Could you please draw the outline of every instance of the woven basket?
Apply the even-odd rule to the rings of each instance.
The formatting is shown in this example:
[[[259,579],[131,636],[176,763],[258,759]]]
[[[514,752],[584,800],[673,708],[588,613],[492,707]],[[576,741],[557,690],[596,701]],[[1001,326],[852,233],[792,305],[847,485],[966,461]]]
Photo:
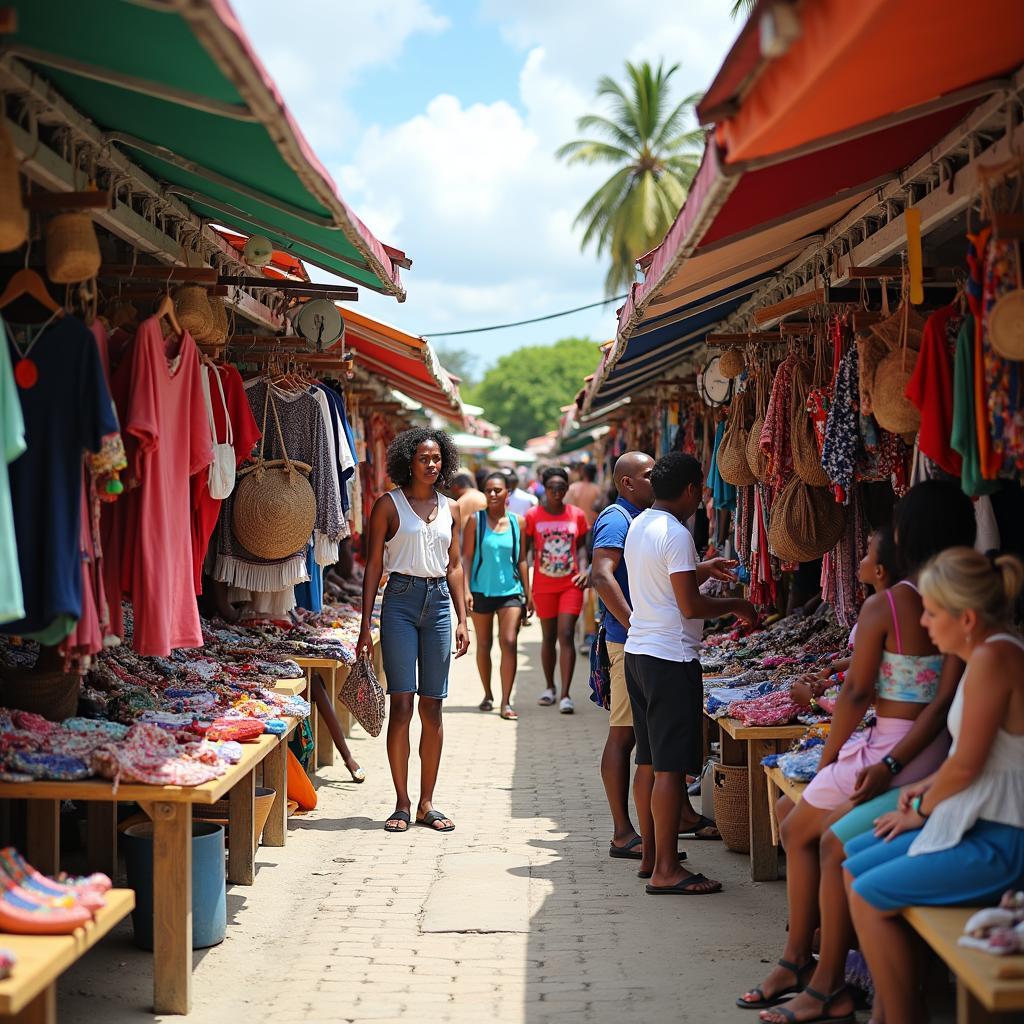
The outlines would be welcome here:
[[[35,713],[51,721],[59,722],[76,715],[81,687],[81,678],[78,674],[49,671],[20,670],[5,668],[0,674],[0,706]]]
[[[873,395],[873,388],[878,366],[887,353],[887,349],[881,340],[872,334],[857,338],[860,411],[865,416],[873,415],[874,410]]]
[[[59,284],[77,283],[95,277],[100,267],[101,257],[98,240],[91,216],[87,212],[60,213],[49,220],[46,227],[46,272],[50,280]]]
[[[748,778],[749,770],[747,766],[724,765],[716,763],[712,767],[713,792],[715,816],[715,822],[726,848],[735,852],[750,853],[750,818]]]
[[[722,375],[727,378],[734,378],[740,375],[743,371],[745,365],[743,355],[740,349],[733,347],[726,349],[721,355],[719,363],[719,369]]]
[[[759,415],[755,420],[747,436],[746,451],[748,465],[752,474],[761,482],[767,482],[769,458],[762,450],[760,444],[761,433],[765,422],[765,415]]]
[[[745,424],[746,418],[747,395],[745,391],[735,398],[729,415],[729,419],[717,455],[717,462],[720,474],[725,481],[736,486],[745,486],[756,483],[757,479],[751,471],[746,452],[748,434]]]
[[[178,288],[174,297],[175,313],[183,329],[189,332],[195,340],[203,340],[209,336],[213,323],[213,314],[208,296],[204,288],[194,285],[185,285]]]
[[[208,297],[212,315],[212,325],[210,334],[207,341],[212,344],[220,345],[225,343],[228,336],[229,324],[226,306],[222,297]]]
[[[20,247],[27,240],[29,225],[29,216],[23,205],[22,199],[18,157],[5,124],[0,121],[0,252],[11,251]]]
[[[828,489],[809,486],[795,475],[775,500],[771,508],[768,534],[769,546],[783,561],[800,563],[816,560],[834,547],[841,537],[846,524],[846,508],[836,502]]]
[[[872,390],[873,413],[879,425],[884,429],[897,434],[915,432],[920,428],[921,420],[920,412],[905,396],[905,390],[914,370],[918,352],[911,350],[904,351],[897,349],[886,356],[878,365]]]
[[[1020,250],[1018,246],[1017,264],[1018,268],[1018,287],[1002,295],[991,308],[988,318],[988,336],[991,347],[999,355],[1005,359],[1013,361],[1024,361],[1024,289],[1020,288],[1021,262]]]
[[[792,400],[790,420],[791,448],[795,473],[802,481],[812,487],[830,487],[830,481],[822,466],[812,421],[806,407],[807,395],[807,373],[805,365],[799,364],[794,369],[792,381]]]

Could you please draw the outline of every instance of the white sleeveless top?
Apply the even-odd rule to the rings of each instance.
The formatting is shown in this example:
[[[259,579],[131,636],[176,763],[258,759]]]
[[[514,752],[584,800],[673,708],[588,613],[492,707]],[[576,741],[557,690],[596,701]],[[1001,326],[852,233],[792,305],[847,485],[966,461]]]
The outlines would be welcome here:
[[[1024,829],[1024,734],[1014,735],[1000,728],[996,734],[987,760],[980,775],[965,789],[944,800],[934,808],[907,852],[910,856],[948,849],[959,843],[964,834],[981,819]],[[947,726],[953,738],[951,753],[955,752],[962,725],[966,672],[948,712]],[[1024,650],[1024,641],[1011,634],[1001,633],[990,636],[986,642],[1008,641]]]
[[[453,520],[448,498],[436,491],[437,514],[430,523],[425,522],[412,508],[400,487],[388,492],[399,514],[399,527],[394,536],[385,543],[384,568],[389,573],[398,573],[421,578],[441,578],[447,575],[453,528]]]

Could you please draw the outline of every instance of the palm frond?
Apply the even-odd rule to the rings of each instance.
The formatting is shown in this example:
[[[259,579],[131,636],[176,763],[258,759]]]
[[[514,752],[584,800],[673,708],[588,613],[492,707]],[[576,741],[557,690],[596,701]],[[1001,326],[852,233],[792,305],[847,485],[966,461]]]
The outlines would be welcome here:
[[[570,164],[591,164],[604,162],[621,164],[625,162],[630,162],[633,158],[632,154],[621,148],[607,143],[595,140],[576,140],[561,146],[555,155]]]
[[[632,152],[637,152],[642,148],[643,140],[631,124],[621,124],[603,115],[587,114],[577,119],[577,129],[581,132],[589,132],[593,131],[606,137],[616,144]]]

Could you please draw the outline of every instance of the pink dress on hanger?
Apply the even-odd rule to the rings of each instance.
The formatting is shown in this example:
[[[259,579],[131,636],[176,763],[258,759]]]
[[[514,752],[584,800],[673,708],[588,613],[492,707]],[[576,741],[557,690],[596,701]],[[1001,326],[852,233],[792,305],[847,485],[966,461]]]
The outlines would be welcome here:
[[[140,654],[165,657],[173,649],[203,646],[195,594],[192,539],[191,476],[207,469],[213,458],[210,431],[201,388],[201,366],[196,345],[188,331],[183,333],[179,342],[172,336],[165,342],[157,319],[152,317],[140,324],[131,353],[130,386],[122,431],[136,441],[129,470],[136,485],[127,495],[127,521],[121,548],[121,589],[131,597],[134,610],[133,646]]]

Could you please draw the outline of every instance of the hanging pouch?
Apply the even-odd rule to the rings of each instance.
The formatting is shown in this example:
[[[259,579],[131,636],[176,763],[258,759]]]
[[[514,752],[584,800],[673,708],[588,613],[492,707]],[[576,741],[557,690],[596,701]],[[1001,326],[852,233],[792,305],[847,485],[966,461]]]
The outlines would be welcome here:
[[[216,368],[203,367],[201,378],[202,388],[211,431],[213,455],[213,461],[209,467],[208,488],[211,497],[217,500],[222,500],[228,497],[234,488],[236,472],[236,458],[233,446],[233,433],[220,374]],[[226,430],[225,442],[221,443],[217,439],[209,379],[211,372],[216,379],[224,415]]]

